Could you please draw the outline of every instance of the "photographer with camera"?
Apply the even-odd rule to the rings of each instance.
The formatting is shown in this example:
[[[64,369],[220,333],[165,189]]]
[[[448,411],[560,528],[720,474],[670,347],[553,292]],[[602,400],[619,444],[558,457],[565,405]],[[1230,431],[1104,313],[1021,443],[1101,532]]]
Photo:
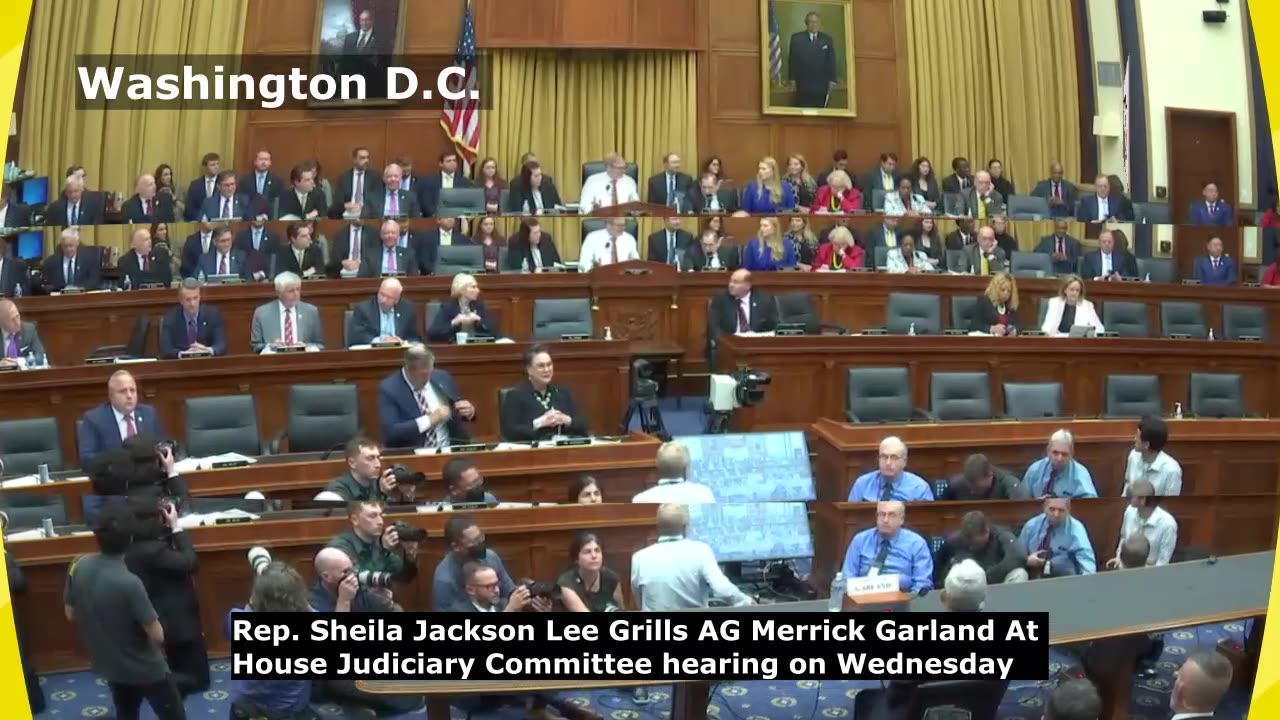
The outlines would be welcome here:
[[[484,504],[492,506],[499,503],[498,499],[486,490],[483,476],[472,461],[463,457],[456,457],[449,460],[443,467],[443,478],[448,493],[442,502],[456,504]]]
[[[158,615],[164,631],[164,652],[178,689],[183,696],[207,690],[210,685],[209,662],[201,624],[199,602],[193,578],[198,566],[197,554],[188,535],[179,524],[177,510],[167,499],[157,501],[144,497],[134,497],[130,502],[136,521],[134,539],[125,556],[127,568],[142,581],[148,596]]]
[[[93,494],[85,497],[83,503],[86,522],[92,526],[101,510],[110,498],[141,497],[157,501],[167,499],[177,508],[179,515],[185,514],[183,509],[190,506],[191,497],[185,482],[176,471],[176,459],[173,445],[149,435],[137,435],[125,440],[122,447],[106,450],[95,457],[85,469],[89,474]]]
[[[354,501],[348,504],[348,514],[352,527],[332,539],[327,546],[345,552],[358,572],[369,572],[387,576],[387,580],[376,583],[377,590],[390,600],[391,593],[389,586],[391,580],[408,582],[416,577],[418,570],[416,562],[420,542],[426,538],[426,532],[401,521],[387,525],[384,520],[382,503],[373,501]]]
[[[460,514],[447,519],[444,531],[449,550],[434,569],[432,588],[432,610],[438,612],[451,610],[467,601],[465,565],[470,562],[479,562],[493,569],[498,577],[500,597],[511,597],[516,587],[498,554],[487,547],[485,535],[472,518]]]
[[[574,612],[605,612],[625,610],[620,580],[616,573],[603,565],[603,551],[596,535],[586,531],[578,531],[571,544],[569,554],[573,566],[561,574],[557,581],[561,602],[566,610]]]
[[[356,436],[345,445],[345,457],[349,469],[347,473],[330,481],[325,488],[326,492],[336,493],[344,502],[361,501],[388,502],[413,502],[416,495],[416,485],[412,482],[399,483],[401,478],[411,481],[424,476],[420,473],[412,474],[405,472],[402,466],[383,467],[380,444],[363,436]]]

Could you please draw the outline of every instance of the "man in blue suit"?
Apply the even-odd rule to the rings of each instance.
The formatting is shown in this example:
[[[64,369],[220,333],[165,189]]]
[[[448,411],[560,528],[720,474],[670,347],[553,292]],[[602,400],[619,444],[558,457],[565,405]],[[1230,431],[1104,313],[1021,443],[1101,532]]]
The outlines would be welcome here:
[[[470,402],[461,399],[453,379],[447,372],[434,369],[435,355],[424,346],[414,345],[407,349],[402,370],[387,377],[380,383],[378,397],[379,418],[385,445],[390,448],[413,447],[445,447],[456,441],[468,442],[471,436],[465,424],[475,418],[475,408]]]
[[[424,215],[429,217],[434,215],[438,207],[440,194],[443,189],[455,188],[460,189],[473,187],[473,183],[459,171],[460,163],[458,153],[452,150],[446,150],[438,156],[439,172],[426,175],[420,179],[418,186],[418,200]]]
[[[143,433],[163,440],[165,436],[156,411],[149,405],[139,404],[136,381],[128,371],[120,370],[111,375],[108,384],[108,402],[98,406],[84,413],[77,423],[77,447],[80,467],[86,467],[94,457],[105,451],[121,447],[126,439]]]
[[[1222,240],[1218,237],[1212,237],[1207,244],[1208,255],[1195,258],[1194,271],[1194,279],[1207,286],[1226,286],[1235,285],[1237,281],[1237,272],[1233,260],[1225,254]]]
[[[162,359],[176,359],[180,352],[191,350],[206,350],[217,356],[226,355],[227,347],[224,325],[220,311],[216,307],[201,304],[201,288],[199,282],[193,278],[188,278],[183,281],[178,293],[180,305],[167,311],[161,320],[159,331],[159,354]]]
[[[220,156],[216,153],[206,153],[201,160],[204,175],[191,181],[187,192],[186,221],[193,222],[199,220],[205,201],[217,193],[217,178],[220,173]]]
[[[247,256],[242,250],[233,248],[234,238],[232,230],[227,226],[221,226],[214,231],[213,238],[213,247],[200,258],[197,276],[203,273],[203,277],[226,276],[231,275],[238,276],[247,281],[249,277]]]
[[[1135,220],[1133,205],[1122,193],[1112,191],[1110,177],[1100,174],[1095,181],[1095,193],[1081,198],[1078,205],[1076,219],[1081,223],[1131,222]]]
[[[217,175],[217,189],[215,195],[204,200],[200,213],[200,219],[209,221],[218,220],[239,220],[248,221],[253,219],[260,214],[253,211],[252,204],[247,196],[237,192],[237,180],[233,171],[223,171]]]
[[[1207,182],[1203,189],[1203,201],[1194,202],[1190,209],[1189,224],[1197,226],[1230,226],[1234,224],[1234,218],[1231,206],[1220,199],[1218,186],[1213,182]]]

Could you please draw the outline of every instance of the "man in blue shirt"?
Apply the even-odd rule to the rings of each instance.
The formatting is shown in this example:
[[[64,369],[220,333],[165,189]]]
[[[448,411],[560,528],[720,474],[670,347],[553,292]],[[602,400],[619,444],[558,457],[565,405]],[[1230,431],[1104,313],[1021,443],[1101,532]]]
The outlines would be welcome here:
[[[856,535],[848,548],[843,565],[843,572],[847,578],[871,577],[883,574],[898,574],[901,590],[915,593],[933,588],[933,560],[927,541],[917,533],[902,527],[905,519],[905,505],[898,500],[877,503],[875,528],[862,531]]]
[[[468,599],[465,589],[464,565],[469,562],[482,562],[495,570],[498,576],[500,597],[510,597],[514,589],[514,583],[498,554],[486,547],[484,534],[473,519],[465,516],[450,517],[445,526],[445,538],[449,546],[449,552],[441,559],[434,572],[432,590],[432,611],[449,611],[460,605]]]
[[[1031,464],[1025,473],[1020,487],[1028,498],[1094,498],[1098,496],[1090,474],[1086,467],[1074,459],[1074,440],[1070,432],[1060,428],[1052,434],[1048,443],[1045,457]]]
[[[904,443],[897,437],[891,436],[884,439],[879,446],[879,469],[865,474],[856,479],[848,497],[848,502],[866,502],[899,501],[903,502],[934,501],[934,495],[929,483],[913,473],[905,472],[908,450]]]
[[[1045,498],[1043,513],[1027,521],[1020,534],[1019,541],[1027,553],[1027,568],[1032,577],[1055,577],[1094,574],[1097,570],[1096,558],[1085,525],[1070,515],[1070,498]]]

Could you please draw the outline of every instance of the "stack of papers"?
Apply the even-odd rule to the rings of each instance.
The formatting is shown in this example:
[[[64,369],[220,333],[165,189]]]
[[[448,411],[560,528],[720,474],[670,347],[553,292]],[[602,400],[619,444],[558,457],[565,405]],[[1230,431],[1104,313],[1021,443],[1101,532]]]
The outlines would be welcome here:
[[[0,488],[18,488],[34,486],[39,484],[38,476],[33,474],[19,477],[0,482]]]
[[[178,524],[185,529],[203,526],[214,525],[219,519],[237,519],[246,518],[250,520],[258,520],[260,516],[237,509],[232,509],[224,511],[202,514],[195,513],[181,517]]]
[[[33,540],[44,538],[43,529],[38,528],[34,529],[14,532],[5,536],[5,542]]]
[[[175,471],[181,474],[202,470],[210,470],[214,464],[236,462],[236,463],[245,462],[252,464],[257,462],[256,458],[246,456],[236,453],[226,453],[224,454],[202,458],[187,458],[175,463]]]

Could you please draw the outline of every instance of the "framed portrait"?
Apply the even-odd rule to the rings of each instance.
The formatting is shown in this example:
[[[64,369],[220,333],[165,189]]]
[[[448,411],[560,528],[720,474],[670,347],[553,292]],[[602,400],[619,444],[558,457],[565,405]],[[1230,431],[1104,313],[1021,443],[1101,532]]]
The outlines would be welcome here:
[[[856,117],[852,0],[760,0],[762,112],[767,115]]]
[[[316,0],[318,5],[313,52],[321,71],[336,77],[340,75],[361,75],[366,80],[366,101],[311,101],[312,107],[379,107],[394,106],[398,102],[387,99],[386,70],[403,52],[403,29],[407,0]]]

